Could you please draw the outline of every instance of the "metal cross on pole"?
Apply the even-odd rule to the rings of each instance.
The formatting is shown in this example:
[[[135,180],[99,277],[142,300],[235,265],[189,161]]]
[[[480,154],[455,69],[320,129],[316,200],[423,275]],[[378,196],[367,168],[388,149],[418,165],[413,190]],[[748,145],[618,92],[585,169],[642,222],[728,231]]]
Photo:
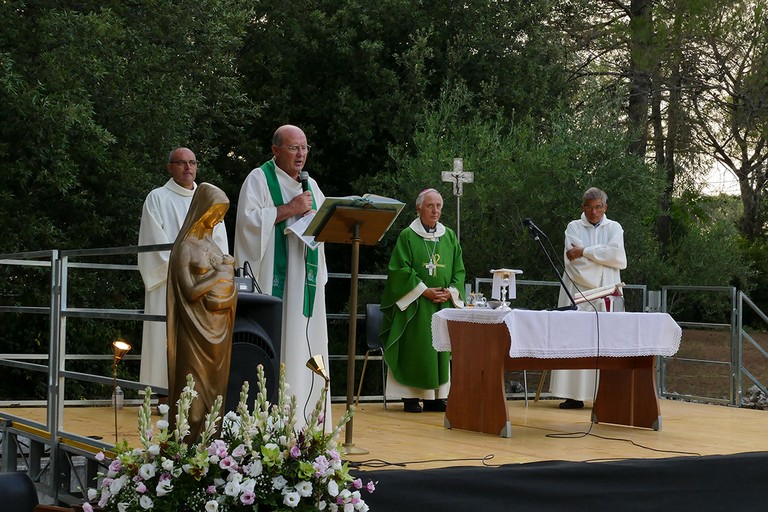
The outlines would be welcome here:
[[[442,171],[442,182],[453,182],[453,193],[457,199],[457,211],[456,230],[458,240],[460,244],[460,199],[463,194],[463,183],[473,183],[474,179],[474,172],[465,172],[463,169],[463,158],[454,158],[453,163],[453,171]]]

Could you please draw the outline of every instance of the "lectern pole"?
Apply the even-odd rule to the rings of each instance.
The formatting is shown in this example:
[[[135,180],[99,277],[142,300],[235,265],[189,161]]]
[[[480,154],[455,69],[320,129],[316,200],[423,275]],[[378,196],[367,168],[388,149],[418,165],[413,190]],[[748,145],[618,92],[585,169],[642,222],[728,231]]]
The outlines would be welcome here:
[[[355,222],[352,227],[352,255],[351,268],[349,317],[347,375],[347,397],[346,404],[348,410],[352,407],[354,396],[357,316],[359,258],[359,250],[361,241],[360,232],[361,222]],[[370,451],[355,446],[353,442],[353,416],[347,423],[345,429],[345,440],[342,446],[342,453],[347,454],[366,454]]]

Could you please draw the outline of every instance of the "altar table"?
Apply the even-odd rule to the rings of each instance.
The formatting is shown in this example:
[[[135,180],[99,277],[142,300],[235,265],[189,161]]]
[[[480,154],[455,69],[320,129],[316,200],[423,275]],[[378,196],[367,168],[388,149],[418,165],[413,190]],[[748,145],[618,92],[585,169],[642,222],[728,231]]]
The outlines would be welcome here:
[[[437,351],[452,351],[451,385],[444,426],[511,437],[511,429],[504,385],[504,371],[509,370],[600,369],[600,376],[597,396],[592,409],[592,418],[595,422],[612,423],[661,430],[661,416],[655,377],[656,356],[673,356],[679,348],[682,332],[676,322],[666,313],[645,313],[565,311],[501,310],[468,308],[441,310],[432,317],[433,345]]]

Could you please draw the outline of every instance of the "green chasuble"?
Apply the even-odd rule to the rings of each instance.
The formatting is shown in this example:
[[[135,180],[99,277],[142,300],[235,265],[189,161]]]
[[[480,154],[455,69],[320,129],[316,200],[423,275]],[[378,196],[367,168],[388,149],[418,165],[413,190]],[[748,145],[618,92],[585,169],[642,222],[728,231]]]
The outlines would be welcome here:
[[[397,381],[407,386],[424,389],[435,389],[449,380],[450,352],[437,352],[432,345],[431,319],[433,314],[443,308],[454,307],[450,300],[437,305],[421,295],[403,311],[395,303],[422,283],[428,287],[456,288],[463,299],[465,274],[461,248],[454,232],[447,228],[437,242],[429,238],[423,238],[409,226],[400,233],[389,263],[387,280],[381,301],[383,316],[380,338],[384,347],[385,360]]]

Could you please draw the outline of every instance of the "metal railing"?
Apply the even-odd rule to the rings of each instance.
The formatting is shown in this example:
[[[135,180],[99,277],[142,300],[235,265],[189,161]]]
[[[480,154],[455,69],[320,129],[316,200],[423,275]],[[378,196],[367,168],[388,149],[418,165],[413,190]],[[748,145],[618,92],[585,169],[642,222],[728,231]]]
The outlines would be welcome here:
[[[749,369],[744,366],[743,357],[745,345],[745,340],[749,347],[753,347],[765,360],[768,360],[768,350],[755,340],[744,328],[743,322],[744,316],[744,305],[748,306],[750,310],[758,316],[764,325],[768,327],[768,316],[745,295],[739,291],[738,296],[737,310],[738,328],[738,341],[734,355],[735,380],[739,406],[743,403],[743,380],[745,376],[755,385],[764,396],[768,396],[768,390],[763,382]]]
[[[721,403],[736,406],[744,405],[744,385],[745,379],[755,386],[764,396],[768,395],[765,382],[768,375],[758,376],[757,369],[745,367],[744,358],[745,348],[751,348],[756,352],[758,359],[764,362],[768,361],[768,350],[747,331],[744,320],[748,311],[761,322],[755,329],[768,330],[768,316],[747,296],[733,287],[719,286],[664,286],[661,291],[661,311],[668,312],[671,305],[671,295],[686,295],[691,293],[723,296],[728,305],[728,311],[722,312],[729,322],[705,322],[683,321],[679,317],[675,319],[683,329],[706,330],[723,332],[727,336],[730,356],[726,359],[707,359],[677,355],[661,359],[659,367],[660,374],[659,383],[660,396],[668,398],[677,398],[714,403]],[[685,364],[724,369],[728,376],[728,396],[724,398],[667,390],[668,365],[674,362]]]

